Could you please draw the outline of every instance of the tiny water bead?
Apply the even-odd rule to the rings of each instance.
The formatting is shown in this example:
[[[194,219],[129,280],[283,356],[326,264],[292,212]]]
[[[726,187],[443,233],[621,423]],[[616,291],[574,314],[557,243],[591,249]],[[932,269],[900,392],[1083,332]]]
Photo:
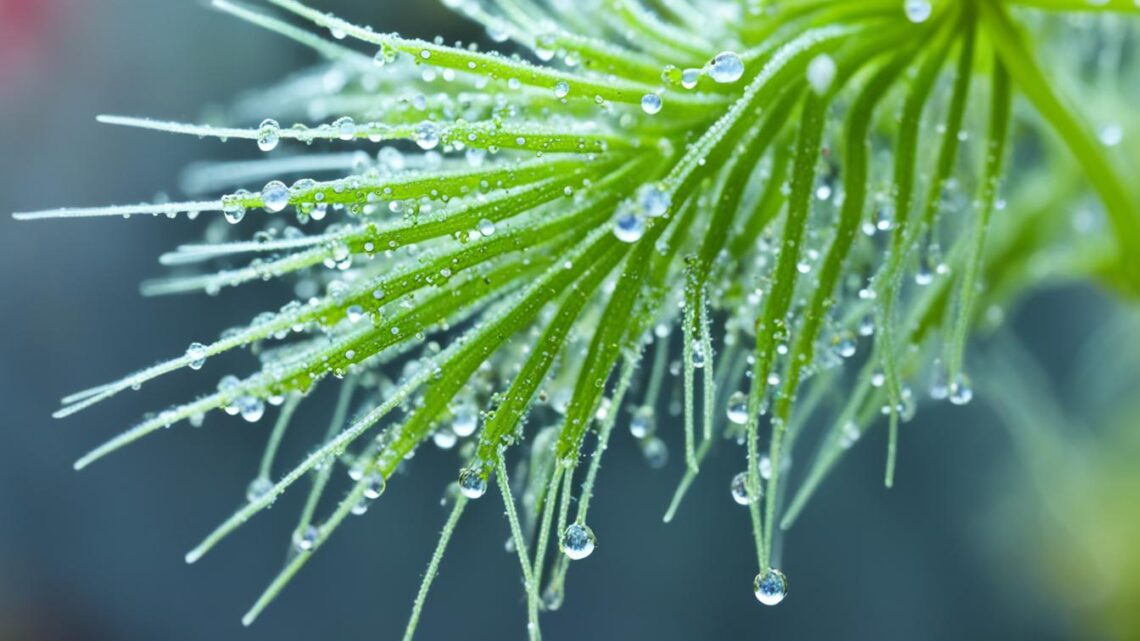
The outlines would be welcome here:
[[[306,552],[312,550],[319,540],[319,530],[314,526],[310,525],[302,531],[295,531],[293,538],[293,545],[295,550],[299,552]]]
[[[660,112],[662,107],[662,101],[659,95],[652,93],[647,93],[641,99],[640,104],[643,111],[649,115],[654,115]]]
[[[788,590],[788,584],[786,576],[779,569],[771,568],[765,572],[757,575],[754,581],[754,593],[758,601],[764,605],[773,606],[782,602],[786,597]]]
[[[362,495],[367,499],[374,500],[380,497],[386,489],[386,479],[380,472],[373,472],[369,476]]]
[[[922,23],[929,19],[933,9],[930,0],[904,0],[904,11],[908,20],[913,23]]]
[[[580,560],[586,558],[594,551],[596,544],[596,537],[590,528],[584,524],[575,523],[568,526],[562,536],[561,547],[565,555],[572,560]]]
[[[466,468],[460,472],[459,481],[459,488],[462,494],[469,499],[477,499],[481,497],[485,494],[487,487],[487,481],[474,469]]]
[[[276,120],[270,119],[264,119],[259,126],[257,144],[259,149],[264,152],[269,152],[276,148],[280,140],[280,125]]]
[[[736,391],[731,394],[728,400],[726,412],[728,420],[737,425],[743,425],[747,423],[748,415],[748,400],[746,395],[740,391]]]
[[[555,97],[561,99],[566,97],[569,93],[570,89],[569,84],[565,81],[559,81],[555,84],[553,92]]]
[[[949,399],[952,404],[961,406],[969,404],[973,398],[973,389],[972,384],[968,376],[963,373],[959,373],[949,387]]]
[[[289,204],[290,196],[289,189],[283,182],[274,180],[266,184],[262,190],[261,194],[261,198],[264,209],[268,212],[275,213],[282,211]]]
[[[843,331],[833,337],[832,342],[835,353],[842,358],[850,358],[854,356],[857,350],[857,342],[854,333],[849,331]]]
[[[726,51],[718,54],[709,62],[706,71],[707,75],[716,82],[724,84],[736,82],[742,77],[744,70],[744,65],[742,60],[736,52]]]
[[[629,429],[632,436],[638,439],[643,439],[652,435],[655,431],[655,419],[653,407],[647,406],[641,406],[635,411],[631,420]]]
[[[267,495],[272,489],[274,485],[270,479],[263,477],[257,477],[249,485],[246,492],[247,501],[251,503],[261,499]]]
[[[200,370],[204,365],[207,358],[207,346],[198,342],[194,342],[189,345],[185,355],[190,361],[188,365],[192,370]]]

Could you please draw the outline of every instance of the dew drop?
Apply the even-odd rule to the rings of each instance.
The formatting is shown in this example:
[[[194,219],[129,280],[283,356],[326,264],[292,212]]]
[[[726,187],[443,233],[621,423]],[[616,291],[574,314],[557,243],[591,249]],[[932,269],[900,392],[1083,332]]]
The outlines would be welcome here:
[[[641,186],[637,193],[637,202],[643,214],[650,217],[660,217],[665,215],[668,211],[671,204],[670,196],[662,189],[657,185],[652,183],[648,183]]]
[[[463,438],[470,436],[475,432],[478,422],[478,417],[473,408],[466,404],[459,406],[453,414],[452,430],[456,436]]]
[[[702,70],[695,68],[688,68],[682,71],[681,80],[682,87],[686,89],[692,89],[696,87]]]
[[[261,194],[261,198],[264,209],[268,212],[273,213],[282,211],[289,203],[290,194],[288,188],[283,182],[274,180],[266,184],[262,190]]]
[[[190,359],[189,367],[194,370],[199,370],[204,366],[207,356],[207,346],[198,342],[194,342],[189,345],[186,352],[186,357]]]
[[[312,550],[315,546],[319,538],[319,532],[315,526],[310,525],[301,532],[295,532],[293,538],[293,544],[295,549],[299,552],[304,552]]]
[[[959,373],[949,387],[949,399],[952,404],[961,406],[969,404],[973,398],[973,388],[969,377],[963,373]]]
[[[586,558],[594,551],[596,544],[596,537],[590,528],[584,524],[574,523],[567,527],[562,537],[561,548],[565,555],[572,560],[580,560]]]
[[[553,91],[555,97],[559,99],[565,98],[568,94],[570,89],[569,84],[565,81],[558,81],[555,85]]]
[[[461,471],[459,478],[459,487],[462,494],[469,499],[477,499],[481,497],[485,494],[487,487],[487,481],[474,469],[466,468]]]
[[[787,578],[781,571],[771,567],[764,573],[757,575],[754,581],[754,592],[758,601],[764,605],[773,606],[783,601],[787,594],[788,589]]]
[[[728,420],[737,425],[743,425],[747,423],[748,417],[748,400],[746,395],[740,391],[736,391],[731,394],[728,400],[726,413]]]
[[[268,494],[272,489],[274,485],[270,479],[263,477],[258,477],[253,480],[247,488],[246,495],[247,501],[251,503],[256,502]]]
[[[856,339],[853,333],[849,331],[843,331],[833,337],[832,342],[835,353],[843,358],[850,358],[854,356],[857,350],[857,344]]]
[[[837,69],[836,64],[833,58],[827,54],[819,54],[811,60],[807,68],[807,79],[810,86],[817,95],[822,95],[828,92],[834,81]]]
[[[629,428],[631,434],[634,438],[643,439],[650,436],[654,433],[656,428],[655,421],[655,414],[653,408],[647,405],[643,405],[635,411],[631,420]]]
[[[356,125],[354,120],[350,117],[340,117],[331,124],[336,129],[338,138],[344,141],[350,141],[355,137],[356,131]]]
[[[369,477],[363,492],[363,496],[367,499],[374,500],[380,497],[386,489],[386,479],[380,472],[373,472]]]
[[[739,505],[748,505],[754,502],[763,496],[763,490],[762,486],[758,488],[758,495],[753,497],[748,490],[748,472],[740,472],[733,477],[730,488],[733,500]]]
[[[922,23],[929,19],[932,13],[932,6],[929,0],[905,0],[904,5],[904,11],[908,20],[913,23]]]
[[[659,113],[662,107],[662,101],[659,95],[652,93],[646,93],[641,99],[640,104],[642,109],[646,114],[653,115]]]
[[[241,396],[236,403],[241,416],[246,422],[255,423],[263,416],[265,407],[263,399],[253,396]]]
[[[431,150],[438,146],[440,139],[439,131],[435,124],[426,121],[419,124],[416,128],[414,134],[414,138],[417,145],[424,150]]]
[[[266,119],[261,122],[258,131],[257,145],[259,149],[264,152],[269,152],[276,148],[280,140],[280,127],[278,121],[271,119]]]
[[[485,217],[478,222],[478,230],[483,237],[490,237],[495,233],[496,229],[494,223]]]
[[[633,243],[639,241],[645,233],[645,223],[644,219],[632,210],[627,209],[620,212],[615,221],[613,230],[616,237],[621,241],[627,243]]]
[[[664,441],[658,437],[654,436],[643,442],[643,454],[649,466],[654,469],[658,469],[662,468],[667,464],[668,458],[668,448]]]
[[[706,70],[707,74],[717,83],[734,83],[742,77],[744,70],[743,62],[737,53],[729,51],[718,53],[708,64]]]

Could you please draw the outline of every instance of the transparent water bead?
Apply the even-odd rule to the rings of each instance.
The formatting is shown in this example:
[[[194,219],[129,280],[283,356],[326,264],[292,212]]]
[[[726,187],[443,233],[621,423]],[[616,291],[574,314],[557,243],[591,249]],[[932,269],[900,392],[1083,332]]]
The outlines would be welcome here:
[[[223,197],[222,202],[222,207],[223,215],[226,221],[231,224],[237,224],[245,217],[246,209],[241,200],[241,196],[235,194]]]
[[[661,469],[668,463],[668,448],[665,442],[658,437],[654,436],[644,441],[642,450],[648,465],[653,469]]]
[[[634,243],[641,239],[645,231],[645,220],[635,212],[628,210],[620,212],[615,221],[613,231],[618,240],[627,243]]]
[[[748,416],[748,400],[746,395],[740,391],[736,391],[730,395],[727,404],[726,414],[729,421],[737,425],[743,425],[747,422]]]
[[[645,438],[651,435],[655,432],[655,417],[653,408],[649,406],[641,406],[634,412],[629,429],[631,434],[634,438],[641,439]]]
[[[929,19],[932,13],[932,6],[929,0],[905,0],[904,5],[904,11],[908,20],[913,23],[922,23]]]
[[[706,68],[706,74],[716,82],[722,84],[735,82],[742,77],[744,70],[743,62],[737,53],[729,51],[725,51],[718,54],[709,62]]]
[[[754,581],[754,593],[758,601],[764,605],[773,606],[783,601],[787,594],[788,588],[787,578],[779,569],[771,568],[764,573],[758,574]]]
[[[438,146],[440,139],[440,134],[438,128],[434,123],[428,122],[423,122],[418,125],[414,132],[414,140],[419,147],[424,150],[431,150]]]
[[[682,87],[686,89],[692,89],[696,87],[702,70],[695,68],[688,68],[682,71],[681,80]]]
[[[481,497],[485,494],[487,487],[487,481],[475,470],[467,468],[461,471],[459,478],[459,487],[462,494],[469,499],[477,499]]]
[[[808,82],[814,92],[818,95],[822,95],[828,92],[834,81],[837,69],[834,59],[829,54],[819,54],[810,61],[806,72]]]
[[[973,389],[972,384],[968,376],[963,373],[959,373],[949,387],[949,399],[952,404],[961,406],[969,404],[973,398]]]
[[[272,489],[274,485],[270,479],[262,477],[258,477],[253,480],[247,488],[246,495],[247,501],[252,502],[259,500],[268,494]]]
[[[646,114],[651,115],[659,113],[662,107],[662,101],[659,95],[652,93],[647,93],[641,99],[640,104],[642,109]]]
[[[739,505],[749,505],[763,496],[763,486],[759,487],[756,495],[752,496],[748,490],[748,472],[740,472],[733,477],[730,487],[733,500]]]
[[[271,151],[277,147],[280,140],[280,125],[276,120],[270,119],[265,119],[260,124],[258,130],[257,146],[261,151],[266,152]]]
[[[303,531],[294,532],[293,539],[294,548],[299,552],[304,552],[312,550],[315,546],[319,538],[319,532],[315,526],[310,525]]]
[[[243,419],[248,422],[253,423],[257,422],[264,414],[265,405],[263,400],[257,397],[251,396],[243,396],[238,399],[236,403],[240,414]]]
[[[338,139],[345,141],[350,141],[355,137],[356,131],[356,124],[352,117],[344,117],[336,119],[332,124],[337,133]]]
[[[569,84],[565,81],[559,81],[555,84],[553,92],[555,97],[560,99],[565,98],[568,94],[570,90]]]
[[[584,524],[575,523],[568,526],[562,536],[561,547],[565,555],[572,560],[580,560],[586,558],[594,551],[596,544],[596,537],[590,528]]]
[[[207,358],[207,346],[198,342],[194,342],[189,345],[186,351],[186,357],[190,359],[189,367],[194,370],[200,370],[204,365]]]
[[[833,337],[832,341],[834,350],[836,354],[843,358],[851,358],[856,354],[857,348],[857,342],[853,333],[849,331],[843,331]]]
[[[452,430],[456,436],[462,438],[470,436],[475,432],[478,424],[478,417],[473,408],[465,404],[456,409],[453,415]]]
[[[671,199],[668,193],[661,189],[657,184],[648,183],[641,186],[637,193],[637,202],[643,214],[650,217],[660,217],[665,215],[668,211],[671,204]]]
[[[290,195],[288,187],[282,182],[277,180],[267,183],[263,188],[261,194],[261,198],[264,209],[268,212],[275,213],[282,211],[289,203]]]
[[[386,489],[386,479],[380,472],[373,472],[369,476],[362,495],[367,499],[374,500],[380,497]]]

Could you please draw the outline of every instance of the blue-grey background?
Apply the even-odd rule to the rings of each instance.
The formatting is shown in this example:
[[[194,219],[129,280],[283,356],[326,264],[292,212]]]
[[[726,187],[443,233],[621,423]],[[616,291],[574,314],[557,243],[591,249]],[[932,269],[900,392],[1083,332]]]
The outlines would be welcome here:
[[[194,567],[183,564],[182,554],[237,505],[253,472],[269,421],[251,427],[234,420],[210,420],[201,431],[180,428],[157,435],[78,474],[71,461],[147,412],[212,387],[225,369],[180,374],[61,422],[48,417],[61,396],[173,354],[281,300],[282,291],[254,286],[212,301],[197,297],[141,299],[138,281],[161,273],[156,255],[200,233],[203,222],[144,219],[14,223],[7,212],[57,206],[138,202],[163,191],[177,198],[177,172],[193,159],[250,156],[249,147],[113,128],[93,122],[99,112],[188,120],[313,60],[306,50],[189,0],[0,0],[0,179],[0,628],[0,640],[147,641],[397,639],[443,519],[438,497],[455,472],[452,457],[424,453],[364,518],[353,518],[249,630],[238,619],[280,565],[298,496],[253,521]],[[905,428],[896,490],[882,489],[882,433],[865,440],[808,510],[788,541],[783,566],[791,581],[791,596],[778,608],[761,608],[750,593],[754,562],[746,513],[730,501],[727,485],[739,462],[714,459],[703,472],[674,525],[659,520],[681,470],[675,459],[664,471],[649,471],[629,438],[618,437],[602,473],[592,524],[601,542],[595,555],[573,567],[564,609],[543,618],[547,639],[739,639],[998,640],[1072,638],[1063,614],[1016,578],[1028,572],[994,544],[993,488],[1003,482],[1009,451],[1004,434],[979,405],[964,409],[938,408]],[[523,639],[525,618],[516,559],[502,550],[508,527],[493,497],[470,509],[443,565],[420,629],[422,639]],[[1041,296],[1011,321],[1052,369],[1064,369],[1068,347],[1093,318],[1088,291]],[[319,5],[372,25],[422,35],[466,36],[469,29],[431,2],[320,0]],[[326,407],[302,413],[301,420],[320,431]]]

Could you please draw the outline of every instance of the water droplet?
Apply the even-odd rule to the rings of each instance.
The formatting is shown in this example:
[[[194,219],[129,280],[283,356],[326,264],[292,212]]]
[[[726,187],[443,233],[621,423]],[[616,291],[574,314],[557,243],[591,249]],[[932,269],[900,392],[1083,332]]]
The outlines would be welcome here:
[[[237,399],[236,405],[242,418],[246,421],[252,423],[256,422],[263,416],[265,407],[263,399],[253,396],[243,396]]]
[[[224,217],[227,222],[231,224],[237,224],[243,219],[246,212],[246,208],[242,202],[243,195],[235,194],[222,197],[223,204],[222,208]]]
[[[908,20],[916,24],[925,22],[932,15],[932,6],[929,0],[905,0],[904,5],[904,11]]]
[[[686,89],[692,89],[696,87],[702,70],[695,68],[688,68],[682,71],[681,80],[682,87]]]
[[[857,344],[856,339],[853,333],[849,331],[843,331],[833,337],[832,342],[835,353],[843,358],[851,358],[856,354],[857,348]]]
[[[630,209],[620,210],[615,222],[613,230],[616,237],[621,241],[627,243],[634,243],[641,239],[644,234],[645,228],[645,220],[635,212]]]
[[[277,147],[280,139],[280,127],[278,121],[271,119],[266,119],[259,125],[257,143],[259,149],[264,152],[269,152]]]
[[[273,482],[269,479],[264,477],[258,477],[253,480],[247,488],[246,497],[249,502],[254,502],[261,499],[269,493],[274,486]]]
[[[1099,130],[1098,136],[1102,144],[1109,147],[1115,147],[1121,144],[1124,135],[1123,128],[1118,123],[1109,123],[1102,126]]]
[[[340,117],[331,124],[336,129],[338,138],[344,141],[350,141],[355,137],[356,131],[356,125],[354,120],[350,117]]]
[[[294,532],[293,539],[294,548],[299,552],[305,552],[313,549],[319,538],[319,532],[315,526],[309,525],[304,531],[298,532]]]
[[[952,404],[961,406],[970,403],[973,398],[973,388],[969,377],[963,373],[959,373],[949,387],[949,399]]]
[[[459,438],[468,437],[474,433],[478,424],[478,417],[473,408],[464,403],[453,412],[452,430]]]
[[[555,97],[560,99],[565,98],[568,94],[570,89],[569,84],[565,81],[559,81],[555,84],[553,92]]]
[[[772,473],[772,465],[770,457],[764,454],[761,458],[758,464],[758,471],[761,478],[765,480],[770,480]]]
[[[368,480],[363,492],[363,496],[367,499],[374,500],[380,497],[386,489],[386,479],[380,472],[374,472],[368,476]]]
[[[757,575],[754,581],[754,592],[758,601],[764,605],[773,606],[783,601],[787,594],[788,588],[787,578],[781,571],[771,567],[764,573]]]
[[[731,394],[728,400],[726,413],[729,421],[737,425],[743,425],[747,423],[748,417],[748,400],[746,395],[740,391],[736,391]]]
[[[822,95],[827,93],[831,87],[836,75],[836,64],[833,58],[827,54],[819,54],[811,60],[807,68],[807,79],[809,84],[817,95]]]
[[[562,551],[572,560],[580,560],[586,558],[594,551],[596,544],[595,535],[589,527],[583,524],[574,523],[567,527],[562,537],[561,544]]]
[[[490,237],[495,233],[496,229],[494,223],[485,217],[478,222],[478,230],[483,237]]]
[[[740,472],[733,477],[730,488],[733,499],[738,505],[749,505],[763,496],[763,487],[758,487],[758,492],[756,496],[752,496],[748,490],[748,472]]]
[[[644,441],[643,446],[643,453],[649,466],[654,469],[659,469],[665,466],[668,460],[668,448],[664,441],[658,437],[654,436]]]
[[[274,180],[266,184],[262,190],[261,194],[261,198],[264,209],[268,212],[274,213],[282,211],[289,203],[290,195],[289,189],[283,182]]]
[[[640,104],[642,109],[646,114],[653,115],[659,113],[662,107],[662,101],[659,95],[652,93],[647,93],[641,99]]]
[[[186,357],[190,359],[189,367],[194,370],[199,370],[204,366],[207,356],[207,346],[199,342],[195,342],[190,344],[186,351]]]
[[[660,217],[666,214],[671,204],[671,200],[668,194],[657,185],[652,183],[648,183],[641,186],[637,193],[637,202],[643,214],[650,217]]]
[[[487,487],[487,481],[474,469],[466,468],[461,471],[459,478],[459,486],[460,490],[464,496],[470,499],[477,499],[481,497],[485,494]]]
[[[652,407],[643,405],[635,411],[631,420],[629,428],[631,434],[634,438],[643,439],[652,435],[655,431],[655,414]]]
[[[414,134],[414,140],[419,147],[424,150],[431,150],[438,146],[440,139],[440,134],[438,128],[434,123],[425,121],[419,124],[416,128]]]
[[[744,70],[743,62],[737,53],[729,51],[717,54],[708,64],[706,70],[707,74],[717,83],[734,83],[742,77]]]

